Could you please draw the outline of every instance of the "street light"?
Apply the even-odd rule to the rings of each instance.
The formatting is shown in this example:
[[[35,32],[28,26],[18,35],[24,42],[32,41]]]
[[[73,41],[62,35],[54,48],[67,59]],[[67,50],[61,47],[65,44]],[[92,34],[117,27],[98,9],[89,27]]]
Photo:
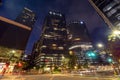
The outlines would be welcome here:
[[[12,50],[12,53],[15,53],[15,50]]]
[[[114,30],[111,32],[115,35],[120,35],[120,30]]]
[[[118,30],[114,30],[113,33],[114,36],[120,39],[120,31]]]
[[[96,53],[95,52],[90,50],[91,51],[88,51],[86,52],[88,57],[94,58],[95,56],[96,58]]]
[[[10,55],[9,60],[10,60],[14,57],[15,51],[16,50],[12,50]]]
[[[115,41],[117,38],[120,39],[120,30],[118,30],[114,29],[114,31],[113,29],[111,33],[108,37],[108,40],[111,41]]]
[[[70,50],[69,53],[71,55],[73,55],[73,51]]]
[[[101,43],[98,43],[97,46],[99,48],[103,48],[105,46]]]
[[[63,57],[62,55],[62,59],[65,59],[64,55]]]

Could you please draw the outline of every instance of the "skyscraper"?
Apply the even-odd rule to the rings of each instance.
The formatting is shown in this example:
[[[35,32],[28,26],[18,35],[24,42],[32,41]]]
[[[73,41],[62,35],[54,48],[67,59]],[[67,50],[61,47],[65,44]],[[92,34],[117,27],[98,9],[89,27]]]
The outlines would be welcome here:
[[[25,7],[22,11],[17,17],[15,21],[30,27],[32,28],[36,20],[36,16],[34,12],[31,10]]]
[[[29,10],[29,12],[27,8],[25,8],[22,12],[16,19],[15,21],[8,19],[4,17],[0,16],[0,28],[1,26],[0,33],[1,33],[0,36],[0,46],[2,46],[15,49],[21,50],[25,50],[28,39],[32,30],[32,28],[30,28],[34,25],[35,21],[35,14],[34,12],[34,16],[30,17],[29,19],[29,17],[31,15],[27,13],[32,12],[32,16],[33,15],[33,12]],[[28,17],[27,15],[28,15],[29,15]]]
[[[77,59],[75,63],[79,65],[85,64],[86,62],[86,60],[85,51],[90,49],[93,48],[91,40],[86,26],[85,22],[81,21],[76,21],[72,22],[67,26],[69,34],[69,38],[70,42],[69,46],[69,50],[73,52]]]
[[[116,61],[117,60],[118,61],[120,57],[120,56],[118,56],[120,53],[119,48],[120,50],[120,46],[118,46],[120,42],[120,36],[118,32],[120,31],[120,0],[89,0],[89,1],[94,8],[95,8],[98,13],[104,20],[106,22],[113,32],[109,33],[112,34],[108,36],[108,44],[107,48],[111,51],[109,51],[111,55],[111,52],[114,57]],[[116,35],[116,29],[118,31]],[[115,35],[114,33],[115,30]]]
[[[39,55],[37,56],[35,60],[35,64],[41,67],[46,66],[51,68],[57,66],[61,66],[62,64],[62,59],[66,56],[67,52],[67,43],[66,45],[67,37],[67,32],[66,23],[65,16],[62,14],[58,12],[54,12],[50,11],[46,17],[44,21],[43,27],[42,28],[42,32],[39,42],[38,41],[39,46],[37,47]]]
[[[119,25],[120,27],[120,0],[89,0],[89,1],[91,4],[96,10],[99,14],[109,26],[111,28],[115,27],[116,26],[120,28]]]
[[[80,38],[80,41],[83,42],[90,42],[91,40],[89,35],[88,30],[86,26],[85,22],[81,21],[73,21],[75,22],[71,22],[67,27],[69,31],[69,35],[70,33],[73,40],[74,40],[78,38]]]

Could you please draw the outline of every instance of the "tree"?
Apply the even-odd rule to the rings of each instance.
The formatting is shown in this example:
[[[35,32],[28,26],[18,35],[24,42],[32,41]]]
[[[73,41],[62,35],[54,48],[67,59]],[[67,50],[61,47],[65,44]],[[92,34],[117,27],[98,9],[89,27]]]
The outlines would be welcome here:
[[[75,54],[72,52],[70,52],[69,59],[69,66],[71,70],[74,69],[74,65],[75,66],[77,62],[77,58]]]
[[[21,50],[16,50],[4,47],[0,46],[0,58],[3,59],[7,59],[4,61],[8,60],[6,61],[16,62],[14,61],[19,61],[20,56],[22,52]]]

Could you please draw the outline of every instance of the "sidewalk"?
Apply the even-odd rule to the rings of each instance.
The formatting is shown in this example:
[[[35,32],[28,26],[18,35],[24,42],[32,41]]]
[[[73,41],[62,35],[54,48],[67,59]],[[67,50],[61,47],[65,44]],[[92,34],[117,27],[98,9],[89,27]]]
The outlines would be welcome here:
[[[23,75],[7,75],[1,76],[0,74],[0,80],[25,80],[25,78],[23,78]]]

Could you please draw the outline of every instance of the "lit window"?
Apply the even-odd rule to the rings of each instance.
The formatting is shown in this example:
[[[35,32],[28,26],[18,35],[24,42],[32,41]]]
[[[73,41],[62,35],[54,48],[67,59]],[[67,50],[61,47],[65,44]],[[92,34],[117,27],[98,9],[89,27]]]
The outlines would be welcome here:
[[[104,13],[105,12],[108,11],[116,5],[117,3],[113,1],[114,2],[112,2],[103,8]]]
[[[68,39],[72,39],[72,35],[73,36],[71,33],[69,36],[68,34]]]
[[[83,24],[83,21],[79,22],[82,24]]]
[[[43,56],[41,56],[41,58],[46,58]]]
[[[58,28],[54,28],[54,30],[58,30]]]
[[[44,34],[46,35],[43,36],[48,37],[53,37],[50,35]]]
[[[117,12],[117,10],[115,9],[113,9],[107,13],[108,18],[109,17],[113,15],[113,14]]]
[[[58,46],[56,44],[52,44],[52,46]]]
[[[52,19],[52,25],[56,27],[57,27],[60,21],[61,20],[56,19]]]
[[[62,14],[59,15],[62,16]]]
[[[45,35],[43,36],[47,36],[49,35]]]
[[[62,47],[58,47],[58,49],[63,50],[65,48],[61,46]]]
[[[43,44],[42,48],[46,48],[48,46],[44,45]]]
[[[49,13],[52,14],[51,10]]]
[[[52,49],[57,49],[57,47],[55,46],[53,46]]]
[[[77,41],[81,39],[80,38],[76,38],[73,40]]]
[[[63,31],[67,29],[63,28],[60,30]]]

